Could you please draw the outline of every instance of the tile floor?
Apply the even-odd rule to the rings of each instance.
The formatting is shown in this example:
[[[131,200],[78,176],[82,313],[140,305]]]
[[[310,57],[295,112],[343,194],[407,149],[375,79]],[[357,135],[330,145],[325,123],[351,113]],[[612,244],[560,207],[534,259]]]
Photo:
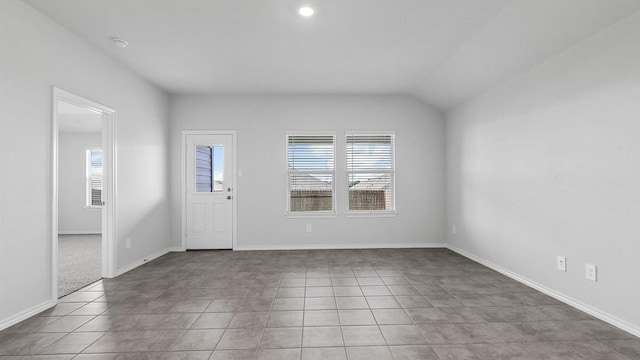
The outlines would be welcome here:
[[[450,251],[441,249],[404,249],[400,250],[331,250],[323,251],[239,252],[223,251],[172,253],[114,279],[106,279],[61,299],[57,306],[0,333],[0,359],[67,359],[90,360],[155,359],[214,360],[271,359],[285,360],[338,359],[360,360],[393,359],[640,359],[640,339],[617,329]]]

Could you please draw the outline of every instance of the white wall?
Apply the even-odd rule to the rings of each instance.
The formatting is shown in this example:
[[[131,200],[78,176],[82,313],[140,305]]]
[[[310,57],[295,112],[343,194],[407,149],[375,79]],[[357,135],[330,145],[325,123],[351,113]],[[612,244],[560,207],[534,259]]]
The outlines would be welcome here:
[[[52,86],[58,87],[117,109],[117,187],[119,201],[117,205],[117,267],[122,268],[152,254],[167,248],[169,244],[167,147],[168,141],[168,96],[61,27],[22,2],[15,0],[2,0],[0,4],[0,33],[4,34],[0,48],[0,161],[2,167],[0,179],[0,328],[51,300],[51,128]],[[124,239],[132,237],[132,249],[125,250]]]
[[[410,245],[426,246],[444,244],[444,164],[443,117],[417,100],[405,97],[363,96],[173,96],[171,102],[172,221],[172,238],[176,246],[180,245],[181,213],[181,130],[234,129],[238,131],[238,169],[244,171],[237,188],[238,210],[238,248],[245,249],[368,246],[378,247]],[[285,132],[289,130],[338,130],[338,144],[344,143],[344,130],[396,130],[396,198],[398,215],[394,218],[344,218],[346,192],[339,188],[338,217],[331,219],[292,219],[285,217],[286,197],[286,157]],[[344,159],[344,145],[337,147],[337,184],[345,186]],[[305,233],[305,224],[313,224],[313,233]]]
[[[100,208],[86,208],[86,150],[92,148],[101,148],[101,133],[60,133],[58,151],[58,168],[59,172],[58,183],[59,204],[58,209],[58,234],[99,234],[102,230],[102,213]]]
[[[448,230],[455,224],[458,234],[448,233],[449,244],[531,280],[591,308],[635,333],[640,335],[640,240],[640,60],[640,15],[636,14],[513,80],[447,114],[447,183]],[[596,283],[585,280],[585,263],[597,264],[599,279]],[[556,255],[567,256],[568,272],[556,271]]]

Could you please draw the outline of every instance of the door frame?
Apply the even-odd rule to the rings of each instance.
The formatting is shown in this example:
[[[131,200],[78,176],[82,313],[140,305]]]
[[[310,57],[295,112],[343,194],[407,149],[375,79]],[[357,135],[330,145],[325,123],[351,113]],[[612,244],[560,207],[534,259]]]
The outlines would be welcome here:
[[[103,154],[103,200],[105,204],[102,209],[102,278],[112,278],[116,276],[116,193],[116,111],[109,107],[53,86],[52,97],[52,121],[51,130],[52,134],[51,147],[52,162],[51,177],[52,192],[51,205],[51,260],[52,264],[51,271],[51,280],[52,284],[51,295],[54,304],[58,303],[58,220],[59,216],[58,209],[59,204],[58,193],[58,157],[59,135],[58,101],[64,101],[102,114],[102,129],[101,133]]]
[[[181,194],[182,200],[181,213],[182,211],[181,238],[182,250],[186,252],[187,246],[187,241],[186,237],[187,229],[187,220],[186,209],[187,205],[186,172],[186,148],[188,135],[231,135],[232,139],[232,164],[231,169],[232,205],[232,250],[237,250],[237,195],[238,191],[237,186],[237,130],[182,130],[181,153]]]

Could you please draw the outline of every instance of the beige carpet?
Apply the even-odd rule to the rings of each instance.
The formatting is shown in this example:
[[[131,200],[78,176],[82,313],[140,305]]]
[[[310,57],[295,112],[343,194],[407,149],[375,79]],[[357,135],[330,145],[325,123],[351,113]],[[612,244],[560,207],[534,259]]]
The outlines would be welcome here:
[[[59,271],[58,290],[58,296],[62,297],[98,280],[102,278],[101,273],[102,264],[101,251],[101,235],[58,235],[58,267]]]

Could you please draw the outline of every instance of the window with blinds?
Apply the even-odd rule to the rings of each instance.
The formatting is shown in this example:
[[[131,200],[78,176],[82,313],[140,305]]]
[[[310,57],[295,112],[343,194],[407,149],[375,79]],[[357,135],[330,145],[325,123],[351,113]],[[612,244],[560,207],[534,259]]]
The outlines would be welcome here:
[[[335,173],[335,134],[287,134],[288,202],[288,213],[305,212],[333,212],[335,208],[335,189],[334,185]]]
[[[101,149],[88,149],[86,152],[86,207],[102,207],[103,174],[103,155]]]
[[[395,211],[394,186],[395,175],[394,140],[394,134],[372,134],[346,133],[346,155],[349,202],[349,211],[362,212]]]

